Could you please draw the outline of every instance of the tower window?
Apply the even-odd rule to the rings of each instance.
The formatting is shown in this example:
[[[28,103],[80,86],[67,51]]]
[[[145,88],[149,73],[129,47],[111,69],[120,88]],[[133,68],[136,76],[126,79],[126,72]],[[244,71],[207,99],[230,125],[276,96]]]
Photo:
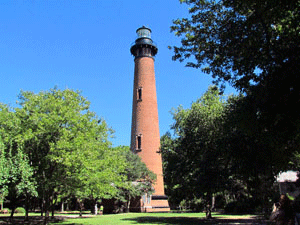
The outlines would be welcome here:
[[[138,88],[137,91],[137,100],[142,100],[142,88]]]
[[[142,140],[141,135],[140,135],[138,136],[137,137],[137,151],[141,151],[142,144],[141,141],[142,141],[141,138]]]

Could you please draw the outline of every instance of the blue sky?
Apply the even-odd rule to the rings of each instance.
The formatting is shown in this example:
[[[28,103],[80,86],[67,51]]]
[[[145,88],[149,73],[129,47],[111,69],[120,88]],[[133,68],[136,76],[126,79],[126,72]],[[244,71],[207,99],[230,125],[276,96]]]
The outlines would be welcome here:
[[[181,105],[186,108],[206,91],[211,82],[211,78],[196,69],[184,67],[183,63],[172,61],[172,51],[168,50],[169,45],[179,44],[180,39],[170,32],[172,20],[188,16],[187,6],[176,0],[151,0],[145,1],[135,0],[35,0],[0,0],[0,102],[14,106],[21,89],[36,92],[47,90],[56,86],[60,89],[68,88],[82,91],[82,95],[86,97],[91,103],[91,110],[104,119],[114,131],[115,138],[111,140],[114,146],[130,144],[130,136],[133,84],[134,64],[133,57],[130,53],[130,47],[136,37],[136,29],[144,25],[152,28],[152,38],[158,46],[158,53],[155,60],[155,67],[160,129],[161,136],[170,130],[170,126],[173,122],[170,110]],[[228,88],[226,92],[228,94],[235,90]]]

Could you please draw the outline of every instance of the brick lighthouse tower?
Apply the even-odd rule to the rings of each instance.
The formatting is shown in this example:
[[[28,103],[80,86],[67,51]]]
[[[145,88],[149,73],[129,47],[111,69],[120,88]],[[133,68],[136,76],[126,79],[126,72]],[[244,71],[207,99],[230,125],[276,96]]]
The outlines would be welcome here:
[[[142,160],[151,171],[156,174],[157,178],[154,188],[154,194],[142,196],[135,208],[139,211],[149,212],[168,211],[170,210],[167,199],[164,193],[164,189],[162,165],[162,160],[160,152],[159,154],[160,144],[158,114],[155,79],[154,66],[154,57],[157,53],[158,49],[151,39],[151,30],[144,26],[136,30],[138,36],[134,44],[130,49],[131,53],[134,57],[135,66],[134,75],[133,104],[132,113],[131,142],[131,150],[140,156]]]

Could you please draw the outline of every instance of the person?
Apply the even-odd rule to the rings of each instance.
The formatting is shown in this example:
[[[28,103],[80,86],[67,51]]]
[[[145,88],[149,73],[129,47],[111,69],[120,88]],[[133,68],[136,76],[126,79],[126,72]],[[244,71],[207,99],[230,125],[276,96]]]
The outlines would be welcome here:
[[[290,225],[295,224],[295,214],[290,200],[287,196],[287,195],[284,194],[280,196],[279,202],[274,204],[272,213],[270,219],[272,221],[276,221],[276,224],[279,225]]]
[[[212,218],[211,213],[212,209],[211,211],[211,207],[210,204],[207,204],[206,209],[206,219],[211,219]]]
[[[102,205],[100,206],[100,210],[99,214],[102,215],[103,215],[104,206]]]

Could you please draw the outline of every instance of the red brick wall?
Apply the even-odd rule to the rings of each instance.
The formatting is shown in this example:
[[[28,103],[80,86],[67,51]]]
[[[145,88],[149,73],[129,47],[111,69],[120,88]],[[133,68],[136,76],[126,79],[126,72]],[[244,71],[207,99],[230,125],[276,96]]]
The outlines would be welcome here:
[[[150,57],[137,57],[135,60],[135,69],[134,80],[133,101],[132,122],[131,141],[131,150],[134,151],[137,149],[137,136],[141,135],[141,149],[137,153],[150,170],[154,172],[157,176],[157,180],[154,187],[155,191],[154,195],[164,195],[162,167],[162,161],[160,153],[158,153],[160,146],[159,124],[158,115],[156,91],[156,87],[154,67],[154,59]],[[141,100],[138,100],[138,89],[142,87],[142,96]],[[159,203],[159,201],[151,201],[156,204],[168,204],[166,200],[164,203]]]

